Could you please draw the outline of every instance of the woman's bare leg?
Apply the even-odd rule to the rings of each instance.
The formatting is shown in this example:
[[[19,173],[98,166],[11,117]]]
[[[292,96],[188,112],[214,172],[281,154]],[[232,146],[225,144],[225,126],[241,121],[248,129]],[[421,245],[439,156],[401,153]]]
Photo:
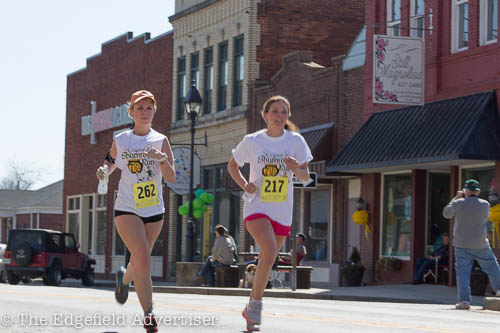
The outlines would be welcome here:
[[[143,311],[147,311],[152,303],[151,263],[150,246],[146,234],[146,229],[142,221],[138,216],[132,215],[122,215],[115,218],[115,223],[120,236],[131,253],[131,262],[133,260],[134,274],[133,272],[134,284]]]
[[[260,249],[260,254],[255,277],[253,283],[250,297],[257,300],[261,300],[266,286],[269,280],[272,268],[277,256],[278,252],[282,245],[286,237],[284,236],[276,236],[269,220],[267,219],[258,219],[246,222],[246,228],[258,245]]]
[[[150,223],[145,224],[146,233],[146,237],[148,241],[150,249],[150,254],[152,250],[156,240],[161,232],[163,224],[163,220],[158,222]],[[133,271],[134,273],[133,262],[133,257],[131,256],[129,264],[127,265],[127,269],[125,274],[123,278],[123,284],[127,285],[134,280],[134,276]]]

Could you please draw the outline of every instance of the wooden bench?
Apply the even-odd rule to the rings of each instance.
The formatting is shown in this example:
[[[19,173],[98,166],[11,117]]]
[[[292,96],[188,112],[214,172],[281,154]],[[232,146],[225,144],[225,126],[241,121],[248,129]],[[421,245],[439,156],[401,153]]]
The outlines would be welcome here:
[[[310,282],[310,275],[313,268],[312,266],[296,266],[297,275],[297,283],[296,285],[297,289],[311,289]],[[291,272],[293,266],[284,266],[281,265],[273,267],[273,271],[277,273],[284,272]],[[279,274],[277,274],[273,282],[278,282],[282,285],[282,281],[279,276]],[[273,283],[273,286],[277,286]]]
[[[205,263],[202,262],[176,262],[176,286],[200,286],[201,282],[194,279]]]
[[[224,266],[219,266],[215,268],[216,278],[215,287],[239,287],[239,279],[240,271],[238,265]]]

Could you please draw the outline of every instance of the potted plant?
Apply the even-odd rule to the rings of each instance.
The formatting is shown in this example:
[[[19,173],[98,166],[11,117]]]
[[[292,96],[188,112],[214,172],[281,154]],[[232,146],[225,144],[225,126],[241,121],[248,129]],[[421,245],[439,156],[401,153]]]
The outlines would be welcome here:
[[[484,296],[486,290],[488,286],[489,280],[487,273],[482,270],[477,262],[478,261],[474,261],[473,267],[471,273],[470,281],[470,285],[471,295],[478,296]]]
[[[360,253],[356,247],[353,248],[349,261],[343,266],[342,271],[344,285],[349,286],[360,286],[363,278],[364,270],[365,272],[365,267],[361,261]]]

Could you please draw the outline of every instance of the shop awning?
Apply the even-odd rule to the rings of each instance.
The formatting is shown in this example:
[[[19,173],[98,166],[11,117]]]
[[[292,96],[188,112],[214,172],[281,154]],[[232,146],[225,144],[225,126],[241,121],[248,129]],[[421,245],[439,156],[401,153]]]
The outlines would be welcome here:
[[[331,122],[311,127],[300,130],[300,134],[303,136],[309,147],[312,153],[314,162],[325,161],[329,161],[332,157],[331,149],[332,141],[332,129],[335,123]]]
[[[489,161],[500,160],[498,110],[495,91],[429,103],[422,106],[414,106],[393,110],[384,111],[373,113],[353,137],[329,163],[326,168],[326,173],[339,172],[346,172],[367,173],[408,168],[411,164],[411,169],[442,166],[458,165],[481,161]]]

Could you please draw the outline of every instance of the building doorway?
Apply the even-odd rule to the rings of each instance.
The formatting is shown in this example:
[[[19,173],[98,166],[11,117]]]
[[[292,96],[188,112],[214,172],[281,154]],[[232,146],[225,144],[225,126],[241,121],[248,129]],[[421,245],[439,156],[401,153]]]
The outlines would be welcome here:
[[[449,201],[450,195],[449,189],[450,189],[450,177],[448,173],[429,173],[428,213],[427,226],[427,234],[426,241],[428,254],[442,245],[442,233],[449,233],[449,220],[443,217],[442,213],[443,209]]]

